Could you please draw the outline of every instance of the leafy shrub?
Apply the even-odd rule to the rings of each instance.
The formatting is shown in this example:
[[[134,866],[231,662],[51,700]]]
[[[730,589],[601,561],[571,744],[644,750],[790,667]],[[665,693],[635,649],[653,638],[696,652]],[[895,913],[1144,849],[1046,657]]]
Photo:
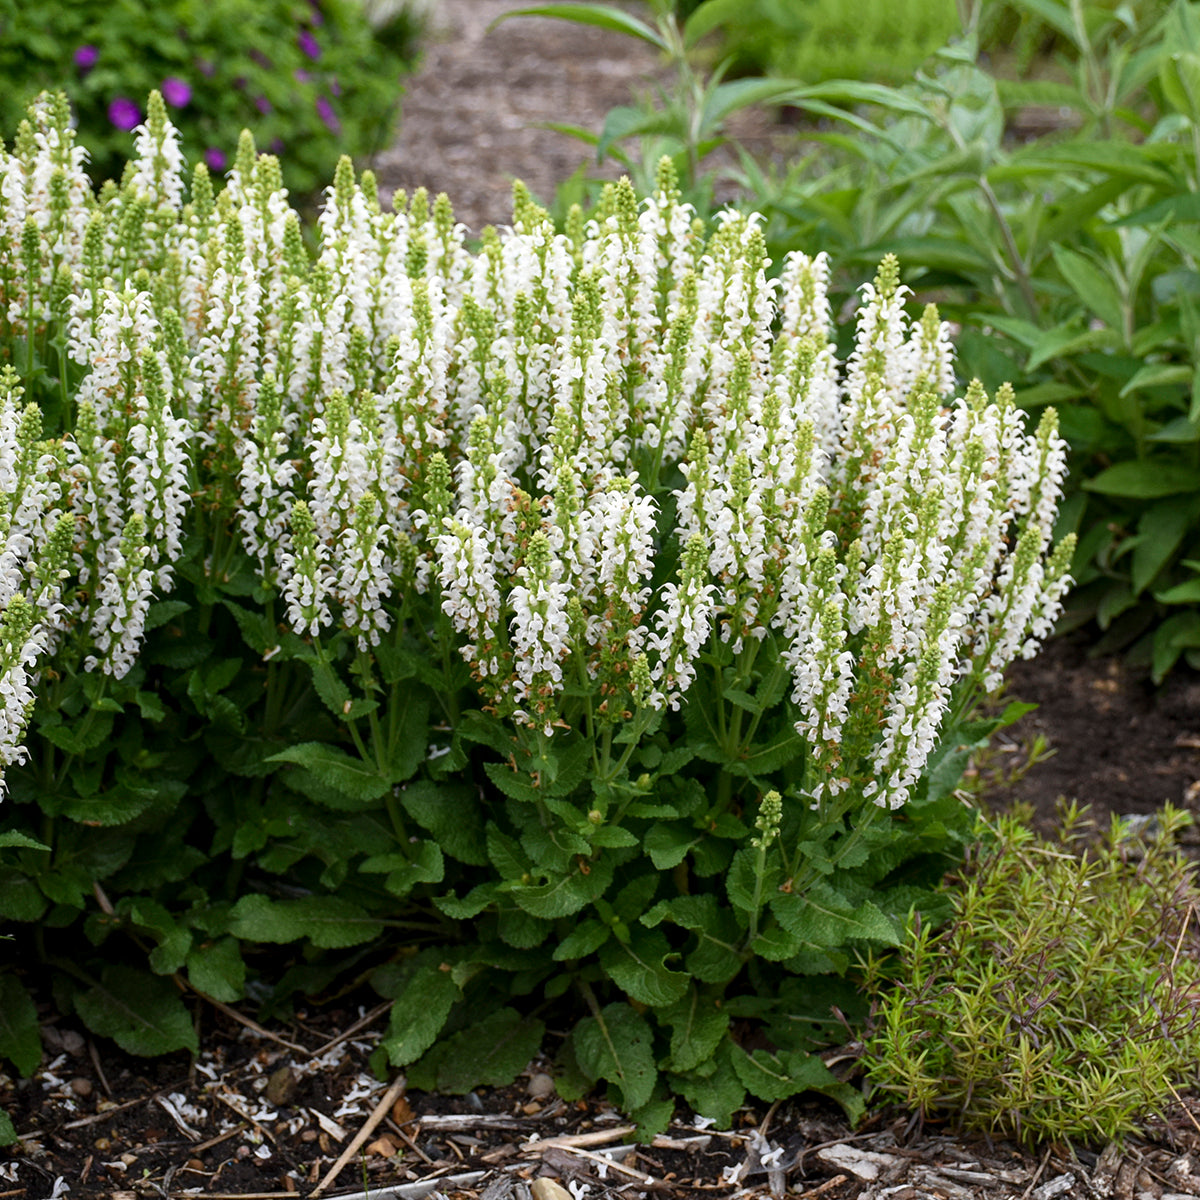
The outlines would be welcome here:
[[[1050,549],[1065,452],[1051,410],[1031,437],[1006,392],[955,397],[947,330],[932,307],[912,320],[891,258],[866,291],[845,365],[831,343],[825,257],[792,254],[772,284],[757,222],[727,211],[710,227],[681,201],[669,160],[650,199],[613,184],[590,222],[576,209],[563,233],[517,188],[513,227],[469,253],[445,197],[382,212],[372,180],[341,160],[310,256],[273,156],[257,157],[248,134],[219,197],[199,164],[186,204],[174,131],[156,95],[124,185],[90,199],[62,103],[43,99],[17,157],[6,157],[0,427],[5,496],[0,745],[9,795],[0,824],[0,910],[25,956],[55,969],[58,996],[92,1029],[141,1054],[196,1044],[183,993],[237,1001],[252,982],[275,1010],[352,972],[396,1000],[377,1066],[406,1066],[412,1086],[459,1090],[517,1073],[543,1031],[520,1012],[548,999],[569,1035],[559,1054],[563,1096],[600,1083],[649,1130],[667,1119],[675,1095],[722,1121],[750,1094],[771,1100],[816,1087],[854,1110],[859,1099],[812,1054],[832,1027],[831,1004],[856,1013],[848,967],[858,949],[889,945],[960,854],[973,822],[953,791],[969,750],[995,726],[966,719],[1015,654],[1031,654],[1058,612],[1072,542]],[[10,971],[0,1051],[24,1070],[39,1054],[31,1000]],[[303,952],[281,977],[269,945]]]
[[[873,1085],[932,1117],[959,1120],[968,1128],[1033,1143],[1069,1139],[1102,1144],[1138,1131],[1147,1115],[1159,1111],[1177,1086],[1194,1083],[1200,1032],[1195,996],[1200,977],[1197,951],[1195,869],[1174,848],[1173,836],[1191,819],[1169,808],[1152,823],[1144,840],[1117,817],[1101,843],[1078,846],[1088,833],[1081,811],[1067,810],[1057,844],[1040,840],[1014,815],[1000,818],[992,846],[948,893],[955,917],[940,933],[920,921],[911,926],[898,960],[888,964],[889,981],[876,975],[870,983],[879,996],[862,1056]]]
[[[227,169],[242,128],[252,129],[259,143],[282,156],[286,184],[298,195],[312,193],[327,180],[340,153],[367,155],[387,141],[397,109],[401,77],[413,57],[416,26],[403,7],[374,30],[356,0],[216,0],[200,4],[177,0],[148,5],[130,0],[77,0],[34,7],[16,0],[0,0],[0,68],[7,85],[0,100],[0,128],[11,138],[32,96],[46,88],[64,89],[74,109],[96,181],[118,176],[126,155],[128,132],[144,118],[140,101],[154,88],[165,96],[189,159],[205,157],[214,172]]]
[[[724,9],[722,50],[731,56],[739,72],[777,75],[810,83],[838,79],[897,84],[908,81],[914,71],[960,29],[957,0],[740,0],[719,0]]]

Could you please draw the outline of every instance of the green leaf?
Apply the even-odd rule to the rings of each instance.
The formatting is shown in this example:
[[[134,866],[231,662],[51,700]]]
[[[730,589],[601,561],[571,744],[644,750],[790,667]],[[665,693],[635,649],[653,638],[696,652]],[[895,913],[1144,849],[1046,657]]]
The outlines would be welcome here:
[[[609,110],[597,146],[597,162],[601,161],[614,143],[629,137],[656,134],[674,135],[682,140],[686,132],[682,113],[670,109],[646,111],[628,106],[618,106]]]
[[[169,980],[128,967],[108,966],[103,969],[101,983],[75,996],[75,1005],[78,1015],[92,1032],[112,1039],[128,1053],[151,1057],[170,1053],[183,1048],[198,1053],[194,1023],[182,1000],[177,986]]]
[[[545,793],[531,782],[525,773],[513,770],[507,763],[486,762],[483,767],[489,778],[506,797],[528,803],[535,803],[544,798]]]
[[[348,716],[352,705],[352,698],[349,688],[329,663],[323,659],[314,656],[309,664],[315,690],[326,707],[340,720]]]
[[[23,1077],[30,1077],[41,1063],[42,1050],[36,1007],[24,986],[10,973],[0,974],[0,1059],[8,1059]]]
[[[1052,248],[1052,254],[1059,269],[1082,303],[1111,329],[1120,330],[1124,327],[1124,307],[1119,293],[1109,276],[1090,259],[1081,253],[1064,246],[1055,244]]]
[[[392,783],[402,783],[411,778],[426,757],[428,744],[428,726],[429,696],[422,687],[409,687],[403,690],[401,701],[394,700],[393,705],[399,703],[396,743],[392,746],[388,765]]]
[[[1192,382],[1193,368],[1180,364],[1154,363],[1141,367],[1121,389],[1119,395],[1123,398],[1135,391],[1155,387]]]
[[[443,1094],[464,1094],[480,1086],[501,1087],[511,1083],[539,1051],[546,1026],[540,1020],[523,1016],[511,1008],[504,1007],[448,1039],[437,1075],[437,1091]]]
[[[685,859],[689,851],[703,840],[703,836],[690,826],[677,823],[657,823],[648,830],[644,840],[645,850],[656,868],[661,871],[672,869]]]
[[[287,943],[307,937],[317,948],[344,948],[372,940],[382,932],[382,922],[351,901],[331,896],[314,896],[291,900],[278,901],[259,894],[249,894],[242,897],[230,911],[230,931],[234,936],[245,940],[273,943]]]
[[[447,964],[434,965],[430,964],[418,969],[391,1010],[388,1032],[381,1042],[393,1066],[404,1066],[418,1059],[432,1046],[445,1024],[453,1006],[462,994]]]
[[[630,1111],[650,1102],[657,1076],[652,1047],[651,1031],[644,1019],[627,1004],[615,1003],[606,1006],[598,1015],[582,1019],[571,1034],[574,1054],[581,1071],[593,1082],[603,1079],[616,1086],[620,1093],[620,1107]]]
[[[743,912],[750,913],[756,910],[755,894],[757,889],[759,908],[775,892],[782,879],[782,869],[775,856],[769,856],[764,868],[761,886],[758,886],[758,851],[752,847],[742,847],[735,855],[726,880],[727,893],[732,904]]]
[[[568,20],[580,24],[591,25],[627,35],[649,43],[664,53],[669,53],[669,47],[658,33],[648,25],[620,9],[597,3],[553,3],[506,11],[489,26],[489,30],[502,21],[521,16],[541,16]]]
[[[744,1104],[746,1092],[735,1069],[732,1059],[734,1048],[727,1037],[719,1043],[711,1064],[713,1068],[710,1074],[693,1071],[670,1077],[673,1088],[680,1092],[696,1113],[717,1123],[718,1128],[726,1129],[732,1126],[734,1112]]]
[[[611,937],[611,928],[598,920],[590,918],[578,924],[559,942],[553,953],[554,961],[568,961],[574,959],[586,958],[600,948]]]
[[[725,763],[726,768],[731,774],[753,777],[760,777],[771,774],[796,758],[803,752],[806,743],[790,726],[771,743],[753,749],[738,759],[731,760]]]
[[[686,993],[689,975],[667,968],[664,960],[673,953],[665,935],[657,929],[634,928],[626,942],[613,938],[606,942],[600,950],[600,963],[610,978],[634,1001],[655,1008],[672,1004]]]
[[[1154,506],[1143,513],[1138,525],[1138,542],[1133,551],[1131,562],[1131,579],[1134,596],[1140,594],[1153,580],[1178,550],[1191,523],[1191,513],[1173,502]]]
[[[782,927],[807,945],[821,949],[843,947],[848,941],[866,941],[885,946],[894,946],[901,943],[896,926],[869,900],[855,907],[826,883],[817,881],[810,885],[803,894],[776,892],[771,899],[771,908]]]
[[[199,991],[223,1003],[233,1003],[241,999],[245,992],[245,964],[242,958],[238,941],[233,937],[226,937],[211,943],[204,943],[195,947],[188,953],[186,962],[188,981]]]
[[[174,974],[182,967],[192,944],[192,934],[190,930],[179,925],[174,918],[163,905],[146,897],[135,897],[127,910],[132,927],[148,931],[158,943],[150,953],[149,964],[156,974],[163,975]]]
[[[706,0],[691,12],[684,24],[683,31],[683,40],[685,48],[690,50],[702,39],[721,25],[744,14],[746,7],[746,0]]]
[[[670,1057],[669,1068],[673,1071],[688,1071],[711,1061],[730,1024],[729,1014],[712,998],[703,997],[693,985],[673,1004],[656,1015],[659,1021],[671,1028]]]
[[[1101,494],[1138,499],[1147,499],[1200,490],[1200,470],[1176,464],[1147,461],[1128,461],[1118,463],[1102,472],[1096,478],[1084,482],[1084,488]]]
[[[1155,592],[1155,599],[1161,603],[1168,604],[1187,604],[1200,603],[1200,578],[1194,578],[1159,592]]]
[[[570,871],[541,885],[514,887],[510,893],[518,905],[532,915],[545,919],[552,920],[574,914],[603,895],[612,879],[614,867],[610,859],[602,858],[590,863],[578,862]]]
[[[18,1141],[18,1135],[8,1114],[2,1109],[0,1109],[0,1146],[12,1145]]]
[[[18,848],[31,849],[46,852],[52,851],[50,847],[25,834],[18,831],[10,831],[0,835],[0,849],[9,848]]]
[[[372,807],[392,786],[389,780],[381,776],[374,766],[323,742],[305,742],[290,747],[270,757],[265,761],[292,763],[310,772],[321,783],[352,803],[354,807],[347,811],[354,811]]]
[[[149,632],[166,624],[189,610],[191,606],[186,602],[178,600],[166,600],[152,603],[147,610],[144,625],[145,632]]]
[[[837,1081],[818,1056],[799,1051],[785,1051],[774,1055],[761,1049],[749,1054],[736,1045],[733,1049],[733,1064],[739,1080],[751,1094],[768,1103],[786,1099],[813,1088],[820,1090],[837,1085]]]
[[[233,616],[246,645],[260,655],[264,655],[280,645],[280,634],[263,613],[246,609],[224,596],[221,602]]]

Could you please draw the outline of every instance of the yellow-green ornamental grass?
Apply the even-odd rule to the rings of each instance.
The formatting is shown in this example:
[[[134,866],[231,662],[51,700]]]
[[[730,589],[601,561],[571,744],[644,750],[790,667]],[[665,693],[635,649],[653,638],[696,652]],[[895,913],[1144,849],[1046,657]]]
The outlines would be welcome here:
[[[1057,842],[1042,841],[1016,813],[999,819],[990,846],[953,894],[955,918],[941,930],[911,927],[898,968],[872,962],[870,987],[882,991],[863,1055],[871,1083],[931,1117],[948,1117],[968,1128],[1015,1138],[1028,1145],[1044,1140],[1106,1142],[1137,1131],[1180,1090],[1194,1083],[1200,1056],[1200,973],[1195,870],[1175,848],[1175,835],[1191,818],[1169,807],[1138,833],[1119,818],[1095,845],[1084,845],[1092,831],[1081,809],[1065,808]]]

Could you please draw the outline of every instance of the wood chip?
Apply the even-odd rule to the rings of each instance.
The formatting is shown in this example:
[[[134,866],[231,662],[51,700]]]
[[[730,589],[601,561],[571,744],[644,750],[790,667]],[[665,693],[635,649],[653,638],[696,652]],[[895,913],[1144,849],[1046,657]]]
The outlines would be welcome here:
[[[375,1129],[385,1118],[395,1101],[406,1087],[406,1076],[400,1075],[391,1085],[354,1138],[342,1152],[337,1160],[311,1194],[311,1200],[316,1200],[336,1179],[342,1170],[358,1150],[368,1139]]]

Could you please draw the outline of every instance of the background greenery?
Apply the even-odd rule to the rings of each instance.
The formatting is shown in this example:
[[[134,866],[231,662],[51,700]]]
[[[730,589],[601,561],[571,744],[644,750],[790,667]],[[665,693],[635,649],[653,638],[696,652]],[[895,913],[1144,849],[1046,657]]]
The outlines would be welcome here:
[[[411,69],[416,53],[417,24],[402,5],[380,27],[373,27],[357,0],[170,0],[158,4],[132,0],[56,0],[40,5],[0,0],[0,73],[6,81],[0,100],[0,127],[11,140],[28,104],[40,90],[64,90],[78,119],[81,140],[90,150],[93,179],[118,177],[130,147],[130,135],[110,120],[109,105],[120,96],[145,112],[145,97],[173,77],[191,89],[188,103],[171,108],[171,118],[182,133],[184,153],[196,161],[208,154],[215,171],[231,165],[241,129],[251,128],[260,147],[280,155],[288,188],[301,197],[327,184],[340,153],[365,156],[387,144],[393,131],[405,74]]]

